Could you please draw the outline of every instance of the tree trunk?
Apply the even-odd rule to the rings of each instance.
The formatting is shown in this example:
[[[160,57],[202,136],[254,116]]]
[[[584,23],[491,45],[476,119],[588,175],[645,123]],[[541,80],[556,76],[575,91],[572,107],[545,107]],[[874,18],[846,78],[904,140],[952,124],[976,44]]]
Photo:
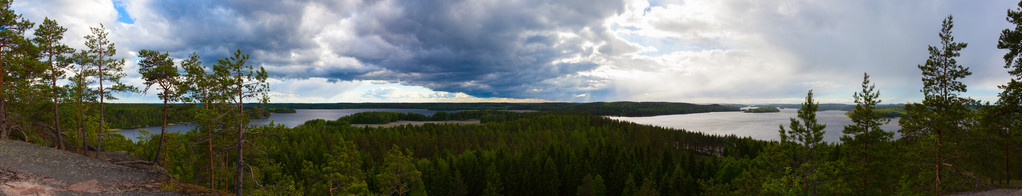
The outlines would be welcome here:
[[[215,182],[214,171],[214,165],[213,146],[212,129],[204,125],[200,125],[200,128],[206,129],[208,141],[209,162],[210,170],[209,172],[210,186],[211,189],[215,189],[214,182]],[[205,110],[209,110],[209,100],[204,100],[204,106]],[[206,90],[203,90],[203,99],[208,99],[207,96]]]
[[[237,178],[236,193],[238,196],[242,196],[243,178],[243,168],[244,164],[243,157],[243,141],[244,126],[243,97],[244,92],[241,92],[242,88],[240,83],[237,88],[239,94],[238,99],[238,118],[239,122],[238,126],[237,147],[237,170],[236,168]],[[239,80],[241,77],[240,70],[238,73]],[[239,82],[244,82],[244,79]]]
[[[161,155],[163,152],[163,147],[165,139],[165,134],[167,122],[167,101],[166,92],[165,92],[163,97],[162,97],[164,101],[163,108],[163,113],[162,115],[163,121],[161,129],[160,140],[158,146],[157,153],[156,151],[156,156],[153,161],[154,162],[160,161]],[[165,161],[159,164],[164,167]]]
[[[51,53],[49,59],[51,67],[51,82],[53,89],[52,88],[53,93],[54,115],[54,129],[57,140],[58,145],[56,146],[60,149],[65,149],[64,143],[62,139],[62,132],[60,131],[59,114],[59,110],[58,91],[56,82],[57,78],[56,79],[57,72],[56,74],[56,69],[53,65],[53,58]]]
[[[942,148],[942,135],[940,129],[937,129],[937,133],[936,150],[936,155],[937,159],[936,166],[935,171],[936,169],[935,182],[935,191],[936,195],[940,195],[941,193],[941,174],[943,161],[941,152]]]
[[[1010,170],[1010,152],[1009,154],[1010,149],[1010,145],[1011,137],[1010,132],[1006,132],[1006,136],[1004,144],[1004,148],[1005,168],[1005,184],[1011,185],[1010,184],[1011,175]]]
[[[98,153],[101,152],[102,140],[105,130],[105,125],[104,116],[105,108],[104,104],[105,96],[105,92],[103,84],[104,77],[103,66],[105,64],[103,61],[103,52],[101,51],[99,55],[99,72],[98,72],[100,88],[99,89],[100,106],[99,131],[97,137],[97,147],[95,152],[98,158]]]
[[[862,156],[861,164],[863,164],[868,169],[870,165],[866,164],[868,163],[867,159],[869,151],[868,152],[869,144],[868,139],[864,144],[864,150]],[[869,176],[867,174],[867,170],[863,170],[862,176],[859,177],[862,179],[862,186],[863,190],[867,190],[869,189],[868,184],[868,180]],[[867,127],[867,131],[866,134],[870,133],[869,132]]]
[[[4,64],[3,59],[0,59],[0,139],[7,139],[9,134],[9,124],[7,115],[6,104],[5,78],[6,72],[4,68],[5,62]]]
[[[83,101],[86,91],[87,86],[83,86],[78,89],[79,91],[78,101],[77,116],[79,137],[81,138],[80,149],[83,154],[85,149],[85,145],[87,142],[86,135],[84,131],[84,111],[85,105],[83,104],[84,100]],[[79,76],[79,83],[83,85],[85,80],[84,76]],[[85,70],[84,65],[80,65],[82,70],[78,74],[85,74]]]

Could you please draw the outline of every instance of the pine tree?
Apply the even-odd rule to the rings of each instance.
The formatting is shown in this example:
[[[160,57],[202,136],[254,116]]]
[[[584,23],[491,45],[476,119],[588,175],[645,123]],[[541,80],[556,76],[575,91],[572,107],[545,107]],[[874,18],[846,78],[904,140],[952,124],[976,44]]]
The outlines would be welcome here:
[[[87,40],[85,44],[89,49],[87,50],[90,55],[88,57],[92,58],[89,62],[96,67],[96,75],[99,86],[98,92],[99,94],[99,128],[97,131],[97,147],[96,152],[102,151],[102,138],[105,136],[106,128],[104,119],[105,109],[104,103],[106,99],[114,100],[118,99],[111,94],[119,92],[133,92],[136,90],[134,87],[124,84],[120,80],[126,75],[123,73],[124,59],[113,59],[116,54],[115,44],[110,41],[107,37],[108,33],[105,28],[101,23],[100,27],[91,27],[92,34],[85,36]],[[107,86],[104,84],[112,84]]]
[[[809,195],[813,195],[817,193],[817,183],[815,179],[810,177],[815,175],[816,164],[815,157],[817,147],[821,145],[825,132],[826,124],[819,124],[816,118],[816,112],[819,108],[819,104],[813,101],[813,90],[809,90],[805,101],[801,106],[797,113],[798,119],[794,118],[790,118],[789,130],[785,130],[784,125],[779,125],[780,136],[782,145],[788,145],[792,144],[800,146],[802,152],[796,152],[798,155],[797,162],[802,173],[799,175],[802,185],[802,194]]]
[[[383,170],[375,177],[379,182],[380,193],[387,195],[402,195],[412,190],[412,185],[421,179],[421,174],[412,163],[411,151],[407,151],[407,153],[403,153],[395,144],[386,154],[384,158],[384,163]]]
[[[994,114],[1005,120],[1000,122],[1005,125],[998,127],[997,133],[1000,137],[1003,149],[1005,169],[1004,183],[1010,183],[1012,167],[1011,159],[1017,155],[1018,144],[1022,135],[1022,101],[1022,8],[1017,8],[1014,10],[1008,10],[1006,19],[1009,23],[1014,24],[1014,29],[1003,29],[999,38],[997,48],[1009,50],[1003,57],[1005,63],[1004,67],[1012,77],[1008,83],[998,87],[1003,90],[998,96],[999,98],[997,102],[999,110]],[[1020,2],[1018,7],[1022,7],[1022,2]]]
[[[361,164],[356,147],[353,143],[343,140],[339,141],[330,154],[323,156],[329,158],[322,172],[324,174],[329,186],[327,191],[332,195],[362,195],[368,193],[368,188],[361,169]]]
[[[941,194],[942,190],[941,183],[945,168],[949,160],[956,157],[954,151],[953,142],[945,142],[955,136],[962,133],[967,123],[969,112],[965,105],[973,101],[958,96],[966,91],[966,85],[959,80],[972,74],[967,67],[959,64],[955,58],[960,56],[960,51],[967,47],[966,43],[955,42],[952,35],[953,19],[950,15],[943,22],[939,35],[941,41],[939,46],[928,46],[930,55],[925,64],[918,66],[922,73],[924,99],[922,105],[907,105],[905,110],[909,113],[898,122],[904,127],[900,131],[907,140],[922,140],[931,135],[935,136],[933,142],[934,158],[931,164],[935,166],[934,187],[933,191],[937,194]]]
[[[93,66],[91,66],[91,58],[89,53],[82,49],[78,53],[74,53],[72,57],[68,60],[77,66],[75,75],[70,78],[71,84],[66,88],[70,89],[70,98],[77,100],[72,106],[76,113],[74,121],[76,125],[78,134],[77,134],[81,141],[79,144],[79,150],[86,150],[87,138],[86,125],[89,120],[90,115],[86,115],[90,109],[90,105],[96,101],[98,93],[89,87],[94,81],[90,77],[96,74]]]
[[[60,42],[67,29],[58,25],[55,21],[45,17],[43,24],[36,29],[34,35],[37,37],[33,40],[39,48],[40,54],[44,57],[46,62],[49,67],[49,75],[51,80],[50,91],[53,102],[53,110],[54,120],[52,128],[57,139],[57,147],[61,149],[65,148],[60,124],[59,107],[60,104],[59,99],[63,90],[57,86],[57,80],[63,78],[63,69],[67,68],[71,63],[65,58],[75,50]]]
[[[215,169],[213,145],[214,147],[214,129],[216,122],[221,122],[217,117],[220,112],[214,111],[217,107],[224,104],[218,104],[213,100],[226,100],[225,96],[217,96],[223,91],[213,91],[216,86],[214,75],[206,73],[205,68],[197,55],[194,51],[189,57],[181,62],[181,66],[185,73],[182,83],[180,87],[183,94],[181,98],[184,102],[192,104],[201,104],[202,106],[194,115],[197,124],[196,128],[201,132],[206,132],[207,151],[209,167],[209,187],[215,189],[214,182],[216,182],[214,172]]]
[[[15,123],[10,114],[9,103],[18,96],[16,95],[19,91],[17,87],[27,86],[26,82],[30,82],[24,77],[26,72],[30,69],[31,65],[26,62],[24,58],[29,55],[26,46],[31,44],[24,36],[25,31],[32,28],[34,24],[15,12],[11,6],[14,0],[0,0],[0,28],[0,47],[0,139],[7,139]]]
[[[174,65],[173,61],[166,52],[162,53],[156,51],[142,49],[139,53],[139,63],[140,68],[139,72],[145,81],[146,86],[144,92],[149,90],[155,83],[163,91],[158,94],[163,101],[162,117],[163,121],[161,131],[160,138],[156,154],[152,161],[161,165],[165,164],[165,160],[161,162],[161,154],[163,154],[166,130],[168,116],[167,111],[169,101],[177,101],[181,94],[179,86],[179,74],[177,69]]]
[[[855,108],[851,111],[849,116],[854,124],[846,125],[843,131],[844,135],[840,139],[852,152],[848,154],[850,159],[855,160],[856,163],[850,165],[854,168],[848,168],[851,170],[858,170],[859,173],[853,176],[861,182],[860,193],[867,193],[864,191],[876,190],[881,187],[878,185],[871,185],[870,179],[883,179],[883,177],[870,174],[870,171],[875,171],[885,169],[873,163],[880,161],[873,158],[881,154],[877,152],[878,145],[891,141],[894,132],[886,132],[879,127],[890,120],[883,118],[876,108],[876,105],[880,103],[879,94],[875,89],[875,85],[871,84],[869,79],[869,75],[864,73],[861,92],[854,93],[853,96],[856,104]],[[872,144],[873,151],[870,149]]]
[[[235,147],[237,159],[236,160],[236,181],[235,188],[236,194],[241,195],[243,190],[243,168],[246,166],[244,162],[244,144],[246,143],[244,139],[245,129],[249,122],[249,116],[245,115],[244,110],[245,100],[256,99],[256,103],[261,104],[265,104],[269,102],[268,94],[269,88],[267,81],[268,73],[260,66],[258,70],[252,65],[247,63],[250,55],[244,54],[238,48],[231,57],[219,59],[216,65],[214,65],[213,81],[214,89],[224,92],[215,99],[226,100],[227,105],[233,108],[233,118],[223,119],[225,123],[236,130],[236,139]]]

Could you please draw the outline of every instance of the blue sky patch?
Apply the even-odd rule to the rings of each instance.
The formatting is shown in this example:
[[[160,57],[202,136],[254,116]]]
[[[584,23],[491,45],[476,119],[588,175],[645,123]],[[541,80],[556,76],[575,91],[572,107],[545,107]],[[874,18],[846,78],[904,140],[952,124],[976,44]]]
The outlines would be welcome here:
[[[126,5],[123,1],[113,1],[114,8],[115,8],[118,13],[118,16],[117,21],[128,24],[134,24],[134,20],[125,9]]]

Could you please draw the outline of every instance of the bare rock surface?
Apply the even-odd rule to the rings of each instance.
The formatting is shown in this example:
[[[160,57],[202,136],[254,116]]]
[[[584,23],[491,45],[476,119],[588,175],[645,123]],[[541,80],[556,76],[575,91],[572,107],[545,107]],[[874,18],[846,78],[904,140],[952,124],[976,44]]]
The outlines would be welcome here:
[[[127,157],[116,153],[101,153],[97,156],[106,161],[91,158],[70,152],[61,150],[38,146],[19,141],[0,140],[0,195],[178,195],[174,192],[161,190],[161,183],[173,181],[171,177],[159,167],[148,164],[138,164],[139,161],[126,161]],[[129,166],[114,164],[119,161],[143,166]]]

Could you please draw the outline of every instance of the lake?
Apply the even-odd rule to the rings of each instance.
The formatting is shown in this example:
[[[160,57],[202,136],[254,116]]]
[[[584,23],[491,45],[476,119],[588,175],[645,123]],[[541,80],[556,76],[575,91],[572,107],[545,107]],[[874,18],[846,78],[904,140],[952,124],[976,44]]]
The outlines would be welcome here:
[[[296,109],[296,113],[272,113],[269,118],[261,119],[253,119],[249,124],[256,125],[267,125],[272,122],[276,124],[282,124],[288,127],[294,127],[303,124],[307,121],[316,119],[335,120],[341,117],[361,112],[376,111],[407,113],[409,112],[422,114],[430,116],[439,111],[420,109]],[[123,135],[133,141],[137,141],[137,138],[140,134],[139,129],[145,129],[154,134],[160,134],[161,126],[146,127],[120,130],[113,132]],[[192,124],[167,125],[167,132],[183,133],[191,130],[194,125]]]
[[[789,118],[797,117],[797,109],[780,109],[780,112],[772,113],[715,112],[690,114],[668,115],[645,117],[611,117],[609,118],[642,124],[672,128],[718,135],[735,135],[741,137],[747,136],[755,139],[776,141],[780,140],[778,124],[783,124],[786,130],[790,122]],[[823,140],[830,142],[840,141],[844,125],[852,124],[851,119],[844,115],[845,111],[828,110],[828,111],[817,111],[817,119],[819,123],[827,125]],[[897,119],[892,119],[890,123],[880,127],[886,131],[896,132],[900,127],[897,123]],[[896,133],[895,138],[899,137]]]

